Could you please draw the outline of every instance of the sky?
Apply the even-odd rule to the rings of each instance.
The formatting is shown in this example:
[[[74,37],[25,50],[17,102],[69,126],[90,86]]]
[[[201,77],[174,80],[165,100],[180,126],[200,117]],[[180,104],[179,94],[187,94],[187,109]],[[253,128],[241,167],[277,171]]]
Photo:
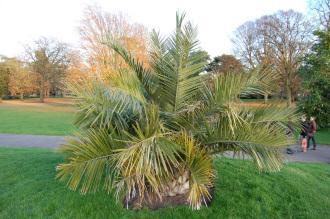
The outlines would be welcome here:
[[[133,22],[137,22],[146,26],[150,30],[154,29],[158,30],[165,35],[171,32],[175,26],[175,14],[177,10],[186,12],[188,19],[198,26],[200,45],[205,50],[212,56],[220,55],[224,53],[228,54],[232,53],[232,46],[231,39],[236,28],[247,21],[256,19],[263,15],[271,14],[279,10],[285,10],[292,9],[300,12],[306,14],[308,10],[308,5],[307,0],[192,0],[82,0],[0,0],[0,54],[7,56],[19,56],[24,52],[23,45],[30,43],[42,36],[51,37],[75,46],[79,46],[79,35],[77,28],[82,17],[84,8],[88,5],[97,5],[106,11],[114,13],[120,12],[127,16]]]

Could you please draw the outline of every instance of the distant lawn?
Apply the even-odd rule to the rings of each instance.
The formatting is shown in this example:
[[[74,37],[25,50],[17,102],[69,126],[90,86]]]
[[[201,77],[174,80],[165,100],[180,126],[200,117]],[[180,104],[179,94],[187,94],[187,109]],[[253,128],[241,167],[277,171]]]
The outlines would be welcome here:
[[[2,103],[0,103],[0,133],[27,134],[54,135],[69,135],[76,129],[73,125],[74,117],[74,110],[72,106],[68,104],[52,103],[31,103],[31,101],[5,101]]]
[[[151,218],[155,219],[178,218],[276,218],[328,218],[330,213],[330,165],[324,164],[310,164],[292,163],[286,166],[281,172],[272,174],[259,174],[249,161],[244,161],[225,159],[215,161],[215,166],[217,170],[216,195],[210,208],[203,207],[200,211],[192,211],[187,207],[168,208],[155,211],[144,210],[137,212],[126,210],[116,203],[112,197],[101,193],[90,195],[82,196],[75,192],[69,191],[64,184],[55,180],[55,166],[63,160],[63,156],[48,149],[20,149],[0,148],[0,218]]]
[[[316,132],[316,143],[319,144],[325,144],[330,145],[330,128],[326,128],[322,129]]]

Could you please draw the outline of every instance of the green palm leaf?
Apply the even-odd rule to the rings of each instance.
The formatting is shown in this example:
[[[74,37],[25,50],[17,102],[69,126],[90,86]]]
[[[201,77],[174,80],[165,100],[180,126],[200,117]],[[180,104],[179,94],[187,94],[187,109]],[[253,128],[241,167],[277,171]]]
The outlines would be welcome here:
[[[69,155],[66,163],[57,165],[57,178],[63,181],[67,181],[68,187],[74,190],[79,188],[81,193],[85,194],[90,191],[95,192],[99,190],[102,185],[109,192],[112,190],[118,174],[113,167],[115,164],[113,160],[114,150],[122,147],[122,143],[115,141],[113,134],[109,134],[108,130],[100,129],[95,130],[89,130],[77,135],[76,137],[71,139],[68,144],[62,146],[59,150]]]

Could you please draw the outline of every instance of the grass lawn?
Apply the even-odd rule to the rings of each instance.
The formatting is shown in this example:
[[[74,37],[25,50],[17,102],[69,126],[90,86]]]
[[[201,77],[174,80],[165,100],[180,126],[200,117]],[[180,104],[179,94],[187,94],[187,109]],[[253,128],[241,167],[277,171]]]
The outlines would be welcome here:
[[[318,130],[316,133],[316,143],[319,144],[325,144],[330,145],[330,128],[323,128],[325,129]]]
[[[168,208],[155,211],[144,210],[137,212],[123,209],[112,197],[101,193],[83,196],[76,192],[69,191],[63,184],[55,180],[55,166],[63,160],[63,156],[48,149],[17,149],[1,147],[0,152],[0,218],[154,218],[187,218],[261,218],[328,218],[330,214],[330,165],[324,164],[310,164],[292,163],[286,166],[281,172],[272,174],[259,174],[249,161],[222,159],[214,161],[218,177],[216,183],[216,197],[209,208],[204,207],[199,211],[192,211],[187,207]]]
[[[28,100],[26,101],[5,101],[2,103],[0,103],[0,133],[27,134],[55,135],[69,135],[76,129],[73,125],[74,115],[74,110],[72,105],[64,103],[54,102],[45,103],[41,103],[33,102]]]

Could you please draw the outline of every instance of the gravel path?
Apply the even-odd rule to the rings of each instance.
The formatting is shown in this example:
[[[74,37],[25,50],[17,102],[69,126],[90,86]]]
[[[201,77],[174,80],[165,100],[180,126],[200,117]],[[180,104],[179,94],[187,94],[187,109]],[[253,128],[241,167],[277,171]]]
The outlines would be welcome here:
[[[67,137],[63,136],[54,136],[34,135],[26,135],[6,134],[0,134],[0,145],[2,146],[15,147],[40,147],[55,148],[66,142],[65,138]]]
[[[295,152],[295,153],[291,155],[287,154],[286,155],[287,160],[290,162],[294,161],[303,162],[319,162],[326,163],[330,164],[330,146],[322,145],[317,145],[317,146],[316,150],[307,150],[307,152],[301,152],[301,150],[296,146],[289,147],[292,148]],[[297,150],[298,148],[298,152]]]
[[[38,147],[55,148],[66,142],[66,136],[55,136],[33,135],[27,135],[5,134],[0,134],[0,146],[15,147]],[[283,150],[287,161],[292,162],[317,162],[326,163],[330,164],[330,146],[318,145],[316,150],[309,150],[306,152],[302,152],[298,151],[291,155],[286,154],[286,150]],[[224,156],[230,157],[232,156],[230,152]],[[297,146],[291,146],[292,149],[297,149]]]

